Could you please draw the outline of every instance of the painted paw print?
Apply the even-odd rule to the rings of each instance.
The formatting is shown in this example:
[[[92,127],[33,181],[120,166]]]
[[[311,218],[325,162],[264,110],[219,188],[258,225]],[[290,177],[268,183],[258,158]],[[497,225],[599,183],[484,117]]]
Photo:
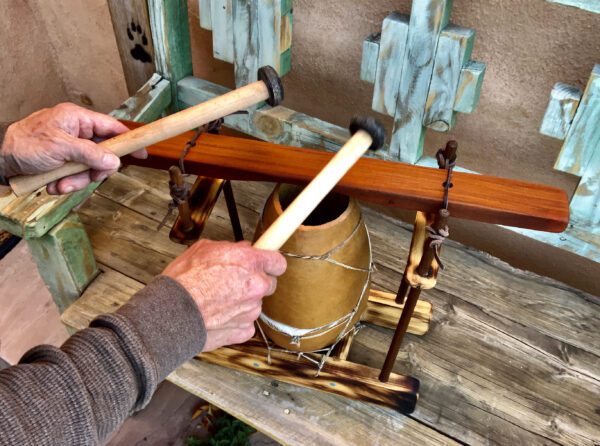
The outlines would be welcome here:
[[[127,28],[127,35],[130,41],[136,44],[130,51],[131,56],[136,60],[140,61],[144,63],[151,63],[152,59],[151,55],[147,52],[145,47],[149,46],[148,45],[148,39],[145,33],[139,23],[138,25],[133,19]]]

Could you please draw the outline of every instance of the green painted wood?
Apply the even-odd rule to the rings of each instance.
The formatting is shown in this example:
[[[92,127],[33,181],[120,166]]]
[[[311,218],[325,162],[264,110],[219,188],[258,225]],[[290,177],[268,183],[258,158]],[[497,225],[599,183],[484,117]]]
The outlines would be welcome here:
[[[383,22],[377,61],[372,104],[372,109],[379,112],[393,117],[395,114],[402,71],[405,58],[406,46],[409,30],[409,17],[400,13],[394,12],[385,18]]]
[[[554,167],[558,170],[570,173],[579,176],[583,176],[593,154],[600,146],[600,94],[600,64],[594,65],[594,67],[584,92],[572,123],[567,133],[565,140]]]
[[[462,68],[455,99],[454,108],[455,112],[468,113],[472,113],[478,105],[486,67],[485,63],[474,61],[468,61]]]
[[[574,117],[582,95],[581,89],[573,86],[558,82],[554,86],[551,92],[549,102],[539,130],[544,135],[559,139],[565,139]]]
[[[207,30],[212,30],[211,6],[211,0],[199,0],[199,16],[200,27]]]
[[[158,74],[155,73],[146,84],[141,87],[134,96],[130,97],[120,106],[110,113],[113,117],[120,119],[132,120],[138,122],[148,123],[158,119],[171,103],[171,87],[170,82]]]
[[[177,99],[177,82],[187,76],[192,75],[192,65],[187,7],[187,0],[148,0],[148,5],[156,58],[155,63],[158,74],[171,82],[172,96],[173,100],[169,111],[176,111],[180,109]]]
[[[36,238],[28,239],[28,244],[37,264],[39,272],[47,285],[60,312],[64,312],[82,293],[90,282],[96,277],[99,271],[94,258],[92,247],[82,223],[77,215],[72,213],[53,228],[46,235]]]
[[[373,33],[366,38],[363,42],[361,66],[360,75],[360,79],[370,83],[374,83],[376,78],[377,63],[379,52],[381,33]]]
[[[213,47],[213,56],[217,59],[230,63],[234,62],[233,31],[233,0],[211,0],[211,19],[213,34],[212,33]]]
[[[433,69],[433,73],[425,106],[425,114],[423,120],[423,125],[434,130],[445,132],[454,127],[455,121],[455,115],[454,106],[463,65],[470,59],[475,38],[474,30],[453,25],[449,25],[442,32],[439,39]]]
[[[422,156],[424,135],[423,120],[430,81],[433,73],[433,68],[439,36],[442,30],[448,23],[452,2],[448,0],[414,0],[412,5],[406,49],[402,70],[399,91],[394,119],[394,127],[390,145],[390,157],[398,159],[405,162],[414,163]]]
[[[547,2],[570,6],[596,13],[600,13],[600,0],[546,0]]]

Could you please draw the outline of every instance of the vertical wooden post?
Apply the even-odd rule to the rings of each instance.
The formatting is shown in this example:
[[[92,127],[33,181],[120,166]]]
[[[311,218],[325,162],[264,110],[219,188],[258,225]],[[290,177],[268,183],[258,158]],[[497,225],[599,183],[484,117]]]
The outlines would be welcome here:
[[[80,295],[99,272],[94,257],[93,250],[82,223],[76,214],[72,213],[42,237],[26,239],[35,259],[40,273],[51,293],[60,313],[64,312]]]
[[[179,103],[177,92],[177,83],[182,79],[192,74],[192,63],[187,4],[187,0],[148,0],[149,13],[155,52],[155,63],[157,72],[171,83],[171,93],[172,100],[170,112],[178,111],[182,108]]]

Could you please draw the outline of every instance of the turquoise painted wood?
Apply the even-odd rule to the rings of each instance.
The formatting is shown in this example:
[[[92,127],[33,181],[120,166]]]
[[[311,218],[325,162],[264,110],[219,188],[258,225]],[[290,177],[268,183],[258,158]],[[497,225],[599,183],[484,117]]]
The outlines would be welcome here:
[[[201,28],[212,29],[213,47],[213,57],[234,64],[234,69],[237,87],[255,81],[258,68],[265,65],[273,66],[281,76],[287,74],[291,68],[291,50],[293,19],[293,5],[291,0],[210,0],[200,0],[200,18]]]
[[[129,98],[120,106],[109,114],[119,119],[124,119],[147,123],[151,122],[159,118],[171,103],[171,83],[156,73],[137,91],[135,95]]]
[[[548,2],[553,3],[565,5],[579,8],[588,11],[596,13],[600,13],[600,0],[547,0]]]
[[[199,19],[200,27],[207,30],[212,30],[211,6],[211,0],[199,0]]]
[[[412,9],[410,17],[394,12],[384,19],[380,39],[374,33],[364,41],[361,69],[361,79],[374,83],[372,109],[394,117],[394,125],[388,157],[416,164],[422,155],[424,135],[427,127],[437,131],[448,131],[454,126],[457,112],[472,113],[478,104],[485,71],[485,64],[469,60],[475,39],[475,30],[448,24],[452,1],[416,0],[412,4]],[[377,62],[375,70],[372,63],[376,56]]]
[[[422,156],[424,135],[423,120],[430,81],[432,76],[435,57],[439,36],[442,30],[448,23],[451,7],[451,0],[414,0],[412,5],[408,36],[406,44],[405,56],[402,71],[390,147],[390,156],[409,163],[415,163]]]
[[[173,98],[170,109],[171,113],[180,109],[177,99],[177,82],[183,78],[192,74],[192,68],[191,47],[188,21],[187,0],[148,0],[149,15],[155,51],[155,63],[158,74],[171,82],[171,97]]]
[[[383,20],[379,51],[377,59],[377,66],[375,78],[372,105],[372,109],[376,111],[393,117],[395,115],[402,70],[405,57],[406,47],[406,43],[409,31],[409,23],[410,19],[408,16],[393,12]]]
[[[549,102],[539,130],[544,135],[559,139],[565,139],[568,131],[571,125],[582,96],[582,90],[576,87],[559,82],[554,85],[551,92]]]
[[[360,75],[360,79],[370,83],[374,83],[376,78],[377,62],[379,53],[381,33],[377,32],[370,35],[363,41],[362,56]]]
[[[589,161],[583,174],[570,204],[572,219],[576,224],[582,227],[594,228],[600,226],[600,145],[597,145]]]
[[[233,0],[212,0],[210,9],[213,41],[213,56],[217,59],[230,63],[234,63],[233,20]]]
[[[455,113],[454,109],[462,68],[470,58],[475,38],[474,30],[453,25],[449,25],[441,32],[436,53],[432,76],[426,103],[423,125],[437,131],[446,132],[455,126]]]
[[[600,144],[600,63],[594,66],[593,70],[583,94],[572,123],[568,130],[564,143],[555,165],[555,169],[570,173],[579,176],[583,176],[593,154]]]
[[[480,95],[486,68],[485,63],[474,61],[468,61],[461,70],[454,106],[454,111],[462,113],[470,113],[474,112],[479,102]]]

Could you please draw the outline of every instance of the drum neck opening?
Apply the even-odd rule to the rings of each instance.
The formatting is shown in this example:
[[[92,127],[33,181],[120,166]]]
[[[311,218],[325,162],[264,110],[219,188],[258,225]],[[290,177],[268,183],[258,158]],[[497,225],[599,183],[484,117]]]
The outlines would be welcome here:
[[[325,198],[309,216],[303,223],[303,226],[320,226],[331,222],[341,217],[348,208],[350,203],[349,197],[347,196],[335,193],[330,193]],[[279,188],[278,195],[279,200],[282,210],[285,210],[304,188],[301,186],[285,184],[281,184]]]

